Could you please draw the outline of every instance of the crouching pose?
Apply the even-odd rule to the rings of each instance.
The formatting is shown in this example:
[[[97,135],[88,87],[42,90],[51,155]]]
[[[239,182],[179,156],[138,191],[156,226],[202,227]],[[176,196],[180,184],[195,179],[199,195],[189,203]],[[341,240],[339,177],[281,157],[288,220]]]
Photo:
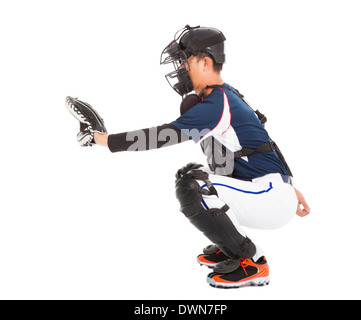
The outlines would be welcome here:
[[[198,142],[207,158],[208,167],[191,162],[176,172],[176,196],[180,204],[181,211],[190,222],[210,240],[210,244],[197,259],[199,264],[213,268],[213,272],[208,275],[207,280],[211,286],[226,288],[250,285],[266,285],[270,281],[268,264],[263,252],[244,231],[244,227],[260,229],[276,229],[287,224],[296,214],[302,217],[310,214],[310,209],[301,193],[294,188],[292,173],[276,143],[270,138],[264,127],[267,118],[261,113],[252,109],[237,90],[223,81],[221,77],[221,72],[225,59],[224,44],[225,38],[222,32],[214,28],[194,27],[187,26],[175,34],[174,40],[162,51],[161,64],[169,64],[174,68],[166,77],[171,86],[183,98],[180,109],[181,116],[173,122],[156,127],[108,135],[102,119],[90,105],[75,98],[67,97],[66,104],[69,110],[80,122],[80,130],[77,141],[83,146],[101,145],[109,148],[111,152],[130,151],[142,151],[164,147],[191,140]]]

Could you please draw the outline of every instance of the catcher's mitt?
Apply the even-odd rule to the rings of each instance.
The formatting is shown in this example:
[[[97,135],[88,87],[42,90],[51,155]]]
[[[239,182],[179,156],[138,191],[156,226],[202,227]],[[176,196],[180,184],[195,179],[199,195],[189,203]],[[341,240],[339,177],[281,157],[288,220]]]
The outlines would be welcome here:
[[[95,144],[94,139],[94,132],[97,132],[107,134],[103,119],[99,115],[94,108],[89,105],[89,104],[77,99],[68,96],[66,99],[66,106],[71,114],[80,122],[80,131],[77,136],[78,143],[82,146],[92,146]]]

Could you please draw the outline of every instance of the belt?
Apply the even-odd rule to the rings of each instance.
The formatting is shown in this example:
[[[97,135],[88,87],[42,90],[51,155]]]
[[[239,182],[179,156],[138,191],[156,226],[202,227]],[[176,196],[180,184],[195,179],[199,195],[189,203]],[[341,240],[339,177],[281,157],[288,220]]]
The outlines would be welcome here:
[[[293,186],[293,178],[291,176],[287,175],[281,175],[283,181],[286,183],[291,184],[289,185]]]

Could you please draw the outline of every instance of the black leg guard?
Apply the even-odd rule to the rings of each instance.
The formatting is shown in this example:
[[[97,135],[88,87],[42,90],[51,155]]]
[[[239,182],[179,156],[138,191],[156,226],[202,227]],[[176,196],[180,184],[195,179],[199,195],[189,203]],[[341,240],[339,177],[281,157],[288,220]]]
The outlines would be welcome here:
[[[202,205],[202,194],[216,194],[216,191],[208,179],[208,174],[200,169],[201,165],[191,164],[179,170],[176,176],[176,194],[181,206],[181,211],[197,229],[204,233],[207,238],[221,249],[226,255],[232,259],[252,258],[256,252],[256,247],[249,238],[243,236],[239,233],[226,213],[230,208],[226,205],[220,209],[212,209],[206,210]],[[208,190],[202,190],[196,180],[201,180],[206,183]]]

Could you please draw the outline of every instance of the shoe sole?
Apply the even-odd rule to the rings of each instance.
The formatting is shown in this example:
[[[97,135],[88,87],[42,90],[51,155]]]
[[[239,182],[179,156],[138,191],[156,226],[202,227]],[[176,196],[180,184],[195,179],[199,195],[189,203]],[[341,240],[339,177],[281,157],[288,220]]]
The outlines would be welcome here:
[[[266,277],[253,279],[246,281],[238,283],[221,283],[217,282],[212,278],[207,277],[207,281],[210,285],[211,286],[217,288],[229,289],[234,288],[238,288],[250,286],[264,286],[269,285],[270,281],[270,277]]]
[[[197,258],[197,263],[201,266],[205,266],[212,269],[214,268],[216,264],[202,262],[198,259]]]

